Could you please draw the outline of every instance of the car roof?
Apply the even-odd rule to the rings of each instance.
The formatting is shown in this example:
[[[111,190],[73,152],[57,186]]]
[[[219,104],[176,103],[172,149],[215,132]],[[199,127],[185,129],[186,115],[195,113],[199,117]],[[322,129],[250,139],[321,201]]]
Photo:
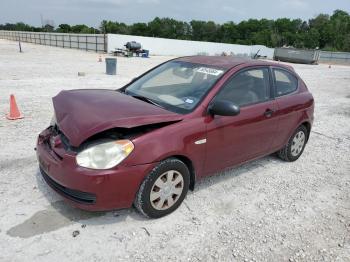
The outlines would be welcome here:
[[[285,68],[294,71],[294,69],[290,66],[283,64],[272,62],[261,60],[256,60],[248,58],[235,57],[231,56],[187,56],[185,57],[181,57],[174,60],[175,61],[179,61],[193,63],[206,65],[211,66],[218,67],[226,69],[230,69],[234,67],[242,64],[246,64],[247,66],[262,65],[271,66],[275,66]]]

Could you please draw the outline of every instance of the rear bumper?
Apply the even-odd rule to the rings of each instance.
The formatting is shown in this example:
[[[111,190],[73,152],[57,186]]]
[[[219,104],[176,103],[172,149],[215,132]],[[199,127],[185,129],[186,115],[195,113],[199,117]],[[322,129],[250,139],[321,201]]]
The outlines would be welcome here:
[[[61,157],[57,157],[46,142],[49,130],[45,130],[39,136],[37,143],[37,156],[39,163],[41,173],[47,184],[74,206],[85,210],[96,211],[102,211],[106,210],[127,208],[131,207],[140,185],[144,178],[154,167],[156,163],[125,167],[120,165],[112,169],[106,170],[94,170],[81,167],[76,164],[74,153],[67,152]]]

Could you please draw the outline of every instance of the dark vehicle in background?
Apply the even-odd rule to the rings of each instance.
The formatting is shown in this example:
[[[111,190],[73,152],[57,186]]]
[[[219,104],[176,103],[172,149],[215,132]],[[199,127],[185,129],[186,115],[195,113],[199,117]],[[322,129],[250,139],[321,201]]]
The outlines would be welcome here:
[[[181,204],[189,189],[193,189],[197,181],[223,169],[241,164],[276,152],[284,161],[295,161],[300,157],[308,140],[313,121],[314,99],[304,83],[291,67],[285,65],[255,60],[245,60],[229,57],[217,57],[195,56],[175,59],[162,64],[135,79],[120,90],[81,90],[63,91],[53,98],[55,115],[50,126],[39,135],[37,145],[37,154],[41,172],[47,183],[73,205],[86,210],[105,210],[127,208],[133,205],[143,214],[149,217],[156,218],[169,214]]]

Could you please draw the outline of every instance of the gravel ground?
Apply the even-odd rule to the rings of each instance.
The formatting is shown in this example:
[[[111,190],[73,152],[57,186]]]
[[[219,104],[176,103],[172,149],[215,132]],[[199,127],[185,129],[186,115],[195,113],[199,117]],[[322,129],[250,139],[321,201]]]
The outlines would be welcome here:
[[[134,77],[170,57],[134,58],[118,58],[118,76],[108,76],[104,74],[104,63],[97,63],[98,56],[94,53],[27,44],[23,44],[24,53],[18,53],[18,45],[14,42],[0,40],[0,176],[0,261],[128,261],[162,261],[166,260],[197,261],[350,261],[350,67],[321,65],[293,65],[312,91],[316,102],[314,125],[310,140],[301,158],[296,163],[285,163],[272,155],[221,173],[200,182],[194,192],[190,192],[182,205],[175,213],[157,220],[146,220],[133,209],[98,213],[84,212],[70,207],[44,183],[38,172],[38,167],[33,149],[37,134],[48,125],[52,115],[51,97],[63,89],[88,88],[118,88]],[[8,109],[8,100],[11,93],[15,94],[21,110],[26,117],[21,121],[5,121],[5,113]],[[78,78],[78,71],[86,72],[86,76]]]

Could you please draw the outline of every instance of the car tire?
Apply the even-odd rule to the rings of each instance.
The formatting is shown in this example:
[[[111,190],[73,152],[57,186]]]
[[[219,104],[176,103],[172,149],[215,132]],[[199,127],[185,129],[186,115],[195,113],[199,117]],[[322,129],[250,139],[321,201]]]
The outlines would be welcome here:
[[[291,137],[288,142],[282,149],[277,152],[277,155],[283,160],[288,162],[292,162],[297,160],[300,157],[304,150],[305,146],[307,142],[308,134],[307,128],[303,125],[300,125],[296,130]]]
[[[177,209],[184,199],[188,191],[190,182],[190,174],[186,164],[176,158],[169,158],[159,163],[148,175],[143,181],[135,198],[134,205],[139,212],[145,216],[151,218],[159,218],[169,214]]]

